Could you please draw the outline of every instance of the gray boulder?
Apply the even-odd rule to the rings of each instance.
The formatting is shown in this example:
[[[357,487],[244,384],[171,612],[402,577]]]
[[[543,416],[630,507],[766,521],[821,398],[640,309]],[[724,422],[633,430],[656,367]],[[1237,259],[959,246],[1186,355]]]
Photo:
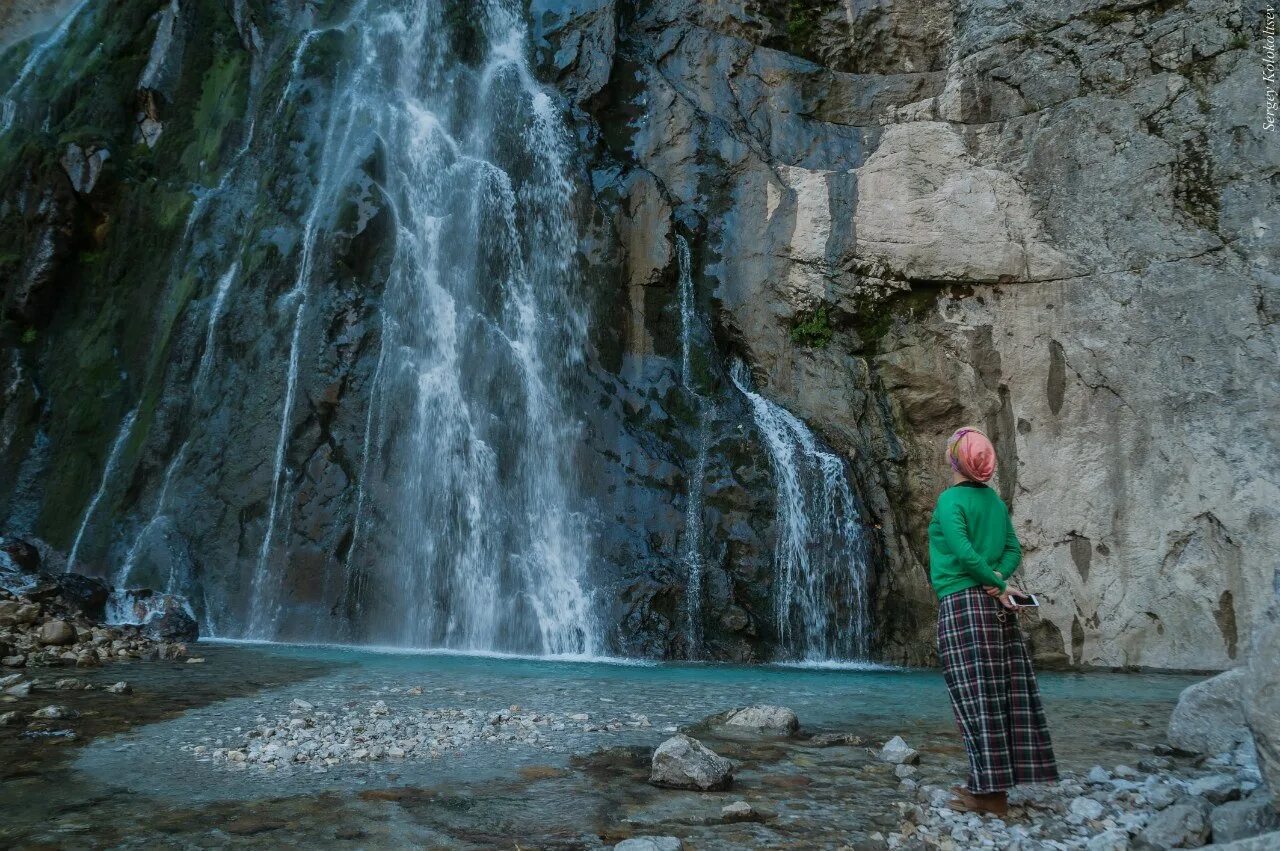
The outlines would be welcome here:
[[[1280,789],[1280,597],[1261,618],[1253,634],[1247,668],[1248,674],[1244,687],[1244,712],[1255,743],[1258,766],[1269,787],[1274,791]],[[1280,794],[1272,800],[1280,808]],[[1276,579],[1280,592],[1280,570]]]
[[[60,705],[49,705],[33,712],[30,716],[35,719],[54,720],[61,720],[76,717],[77,713],[68,707]]]
[[[40,644],[48,646],[62,646],[73,644],[76,639],[76,630],[71,624],[63,620],[50,620],[40,627],[37,637]]]
[[[733,783],[733,763],[715,753],[697,740],[682,734],[678,734],[664,742],[655,750],[652,758],[649,782],[657,786],[705,791],[728,789]]]
[[[1215,774],[1196,779],[1188,784],[1188,791],[1193,795],[1200,796],[1214,804],[1220,804],[1240,797],[1241,791],[1239,784],[1234,776],[1229,774]]]
[[[1171,848],[1191,848],[1203,846],[1210,836],[1210,804],[1202,799],[1190,799],[1154,814],[1135,839],[1134,848],[1164,851]]]
[[[1091,838],[1085,845],[1086,851],[1126,851],[1130,847],[1128,833],[1124,830],[1116,828],[1105,831]]]
[[[1183,691],[1170,718],[1168,736],[1170,743],[1181,749],[1198,753],[1215,754],[1232,750],[1250,735],[1243,708],[1242,699],[1248,677],[1246,670],[1242,666],[1193,685]]]
[[[141,625],[144,635],[159,641],[197,641],[199,633],[198,624],[188,611],[188,607],[183,599],[175,595],[155,592],[149,589],[137,589],[121,592],[120,604],[129,623]]]
[[[754,705],[733,711],[724,719],[723,724],[727,726],[787,735],[794,735],[799,729],[798,716],[789,708],[770,705]]]
[[[899,736],[893,736],[882,748],[878,755],[880,760],[892,764],[898,765],[907,764],[911,765],[918,764],[920,759],[918,752],[912,748]]]
[[[1218,844],[1256,836],[1263,833],[1280,830],[1280,814],[1276,810],[1271,796],[1264,793],[1257,793],[1246,799],[1224,803],[1213,810],[1210,818],[1213,838]]]

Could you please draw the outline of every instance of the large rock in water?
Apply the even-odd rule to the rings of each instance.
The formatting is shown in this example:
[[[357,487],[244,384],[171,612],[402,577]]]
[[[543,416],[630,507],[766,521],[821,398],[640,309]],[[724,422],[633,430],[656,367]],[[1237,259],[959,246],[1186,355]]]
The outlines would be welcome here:
[[[183,601],[179,598],[172,595],[161,595],[160,599],[142,625],[144,634],[152,638],[163,641],[196,641],[199,636],[198,623],[187,611]]]
[[[198,622],[189,614],[187,604],[183,599],[175,595],[159,593],[146,589],[119,592],[125,621],[141,625],[144,635],[162,641],[196,641],[199,635]]]
[[[682,851],[684,845],[679,838],[671,836],[644,836],[631,838],[615,844],[613,851]]]
[[[1169,742],[1179,748],[1197,753],[1216,754],[1231,750],[1251,736],[1244,714],[1243,699],[1248,673],[1244,668],[1237,668],[1193,685],[1183,691],[1170,718],[1168,733]]]
[[[679,733],[662,743],[653,753],[649,782],[658,786],[706,791],[727,789],[733,784],[733,764],[727,759],[718,755],[697,740]]]
[[[785,707],[761,704],[731,711],[724,716],[721,723],[725,726],[782,735],[793,735],[799,730],[799,720],[794,711]]]

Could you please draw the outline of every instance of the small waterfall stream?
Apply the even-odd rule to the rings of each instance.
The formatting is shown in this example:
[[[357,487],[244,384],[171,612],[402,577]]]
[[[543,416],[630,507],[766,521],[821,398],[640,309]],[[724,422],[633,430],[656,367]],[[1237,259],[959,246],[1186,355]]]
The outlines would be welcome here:
[[[0,98],[0,133],[6,132],[13,126],[17,113],[18,104],[17,99],[21,94],[25,84],[30,75],[41,67],[47,54],[62,43],[86,6],[90,4],[90,0],[80,0],[65,16],[56,28],[42,41],[32,49],[14,81]]]
[[[66,569],[69,573],[74,569],[81,544],[97,508],[114,477],[124,449],[132,433],[138,414],[138,408],[134,408],[124,418],[105,461],[103,471],[97,488],[84,511],[67,559]]]
[[[134,573],[141,549],[147,543],[148,537],[165,523],[168,496],[176,472],[182,468],[190,443],[189,437],[183,441],[167,466],[156,499],[151,517],[136,536],[112,582],[114,588],[123,590],[133,587]],[[215,359],[216,330],[224,311],[226,299],[239,269],[239,262],[233,262],[230,267],[220,278],[212,295],[204,338],[204,345],[196,375],[191,385],[190,396],[194,404],[200,400]],[[171,594],[184,594],[192,590],[180,584],[180,578],[170,572],[163,590]]]
[[[851,660],[866,659],[869,647],[869,616],[866,592],[868,557],[856,499],[850,487],[844,462],[837,455],[821,447],[812,431],[796,416],[754,391],[747,365],[736,359],[729,370],[732,381],[748,400],[756,426],[763,437],[775,473],[776,507],[775,583],[774,600],[781,650],[786,657],[808,661]]]
[[[689,658],[700,656],[703,642],[702,636],[704,552],[703,494],[708,456],[708,407],[710,403],[698,390],[692,371],[692,354],[696,324],[698,320],[689,246],[684,236],[676,235],[678,286],[681,320],[681,382],[697,417],[696,452],[688,478],[685,513],[685,526],[681,546],[681,557],[687,571],[684,603],[685,635]]]

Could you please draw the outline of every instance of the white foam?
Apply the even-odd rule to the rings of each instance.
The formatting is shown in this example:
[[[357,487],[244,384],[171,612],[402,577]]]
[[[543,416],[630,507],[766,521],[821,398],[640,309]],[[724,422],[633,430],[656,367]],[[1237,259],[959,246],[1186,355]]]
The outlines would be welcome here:
[[[201,638],[200,644],[213,645],[252,646],[290,648],[308,648],[380,655],[425,656],[438,656],[557,663],[594,664],[633,667],[656,667],[662,664],[653,660],[608,656],[577,654],[562,654],[540,655],[481,650],[449,648],[430,648],[334,643],[282,642],[248,638],[244,639],[219,638]]]

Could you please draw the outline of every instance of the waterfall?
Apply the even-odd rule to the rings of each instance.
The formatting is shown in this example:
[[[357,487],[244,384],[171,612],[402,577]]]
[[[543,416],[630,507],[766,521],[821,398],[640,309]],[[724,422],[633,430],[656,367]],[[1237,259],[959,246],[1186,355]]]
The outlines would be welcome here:
[[[337,94],[331,107],[319,164],[319,180],[304,220],[301,251],[294,283],[280,302],[286,307],[293,305],[283,403],[274,454],[266,530],[260,544],[257,562],[251,581],[251,607],[248,634],[256,638],[271,638],[277,617],[280,592],[277,573],[271,560],[275,529],[279,520],[286,451],[299,374],[302,333],[310,299],[311,281],[321,231],[320,219],[337,200],[335,194],[349,174],[354,154],[350,142],[362,117],[362,104],[357,96],[363,78],[370,68],[368,61],[357,65],[355,77],[345,91]],[[378,57],[367,30],[361,29],[361,48],[372,59]],[[294,68],[298,67],[299,55],[295,57]]]
[[[286,463],[317,295],[313,290],[332,232],[331,213],[358,178],[362,157],[375,146],[388,158],[379,189],[394,207],[394,252],[380,310],[381,328],[364,423],[341,609],[357,622],[351,630],[368,640],[409,646],[593,655],[601,648],[585,571],[593,552],[586,519],[578,508],[573,453],[581,441],[572,393],[583,358],[587,324],[575,261],[577,243],[568,160],[571,138],[561,119],[562,106],[533,78],[522,10],[513,2],[486,2],[469,9],[481,55],[468,62],[453,54],[452,26],[439,2],[414,0],[399,8],[357,5],[339,27],[354,43],[333,83],[311,196],[305,204],[293,285],[276,306],[288,316],[287,352],[263,533],[251,577],[251,612],[242,632],[261,639],[275,636],[286,590],[280,585],[289,556],[291,486],[298,473]],[[295,76],[318,35],[306,33],[291,60]]]
[[[681,548],[681,556],[687,572],[684,600],[685,636],[690,659],[699,655],[702,645],[702,617],[704,557],[703,553],[704,525],[702,516],[704,481],[708,457],[707,402],[698,391],[692,375],[692,361],[693,337],[697,316],[689,246],[683,236],[677,235],[678,288],[681,319],[681,375],[682,385],[696,413],[697,423],[697,446],[692,468],[688,476],[688,491],[686,495],[685,525]]]
[[[80,546],[90,522],[114,475],[124,449],[132,433],[139,409],[135,408],[125,416],[109,453],[98,486],[84,512],[66,563],[66,571],[71,572],[75,565]]]
[[[151,517],[137,535],[112,583],[115,590],[129,589],[141,549],[149,534],[164,522],[168,495],[176,472],[181,469],[190,443],[188,439],[183,441],[166,468]],[[216,329],[223,314],[226,298],[240,266],[234,261],[217,283],[212,297],[204,337],[204,346],[195,378],[191,384],[190,395],[193,404],[199,401],[215,359]],[[168,593],[182,593],[188,589],[179,587],[178,577],[170,573],[164,590]]]
[[[49,36],[32,49],[14,81],[0,99],[0,133],[7,132],[13,125],[17,111],[17,102],[15,98],[20,94],[26,81],[42,64],[47,53],[61,44],[85,7],[89,4],[89,0],[80,0],[65,16]]]
[[[755,424],[763,437],[775,476],[776,502],[776,528],[774,600],[780,647],[788,658],[815,661],[865,658],[868,652],[867,545],[859,519],[858,503],[849,485],[844,461],[820,445],[812,432],[798,417],[754,391],[746,364],[736,359],[730,369],[731,380],[748,401]]]
[[[684,236],[677,235],[676,240],[678,267],[678,283],[681,323],[681,376],[683,386],[692,393],[696,393],[692,380],[691,355],[693,344],[692,336],[696,315],[695,295],[692,276],[690,250]]]

